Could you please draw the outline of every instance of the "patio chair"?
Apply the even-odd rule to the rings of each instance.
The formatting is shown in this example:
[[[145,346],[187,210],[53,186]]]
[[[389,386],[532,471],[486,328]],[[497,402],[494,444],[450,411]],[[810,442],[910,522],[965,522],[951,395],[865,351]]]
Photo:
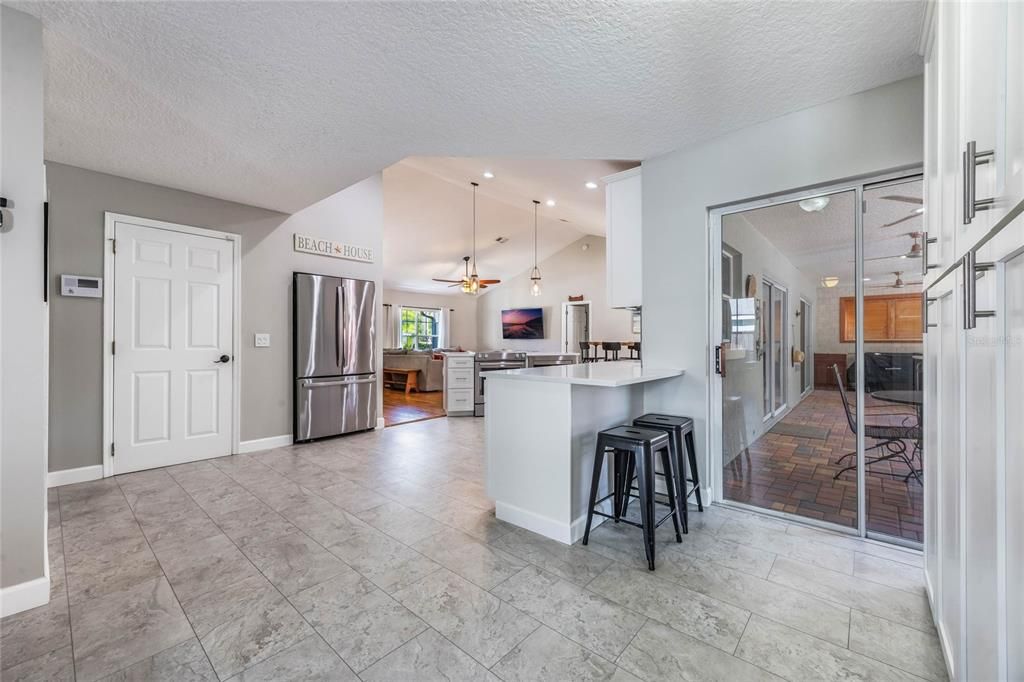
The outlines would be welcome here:
[[[865,449],[865,453],[872,450],[886,451],[888,453],[878,457],[865,459],[865,466],[894,459],[902,461],[908,468],[910,473],[903,477],[906,483],[912,477],[922,484],[920,474],[912,459],[913,453],[908,457],[905,440],[917,442],[921,437],[920,425],[879,425],[863,424],[865,437],[879,441],[874,445]],[[847,399],[845,383],[837,365],[833,364],[832,369],[834,373],[851,432],[856,436],[857,432],[857,425],[855,413]],[[846,471],[856,470],[857,464],[842,468],[832,479],[837,480]],[[843,455],[836,461],[837,465],[849,457],[856,457],[856,450]],[[871,416],[882,416],[879,412]],[[888,473],[895,478],[898,474]]]

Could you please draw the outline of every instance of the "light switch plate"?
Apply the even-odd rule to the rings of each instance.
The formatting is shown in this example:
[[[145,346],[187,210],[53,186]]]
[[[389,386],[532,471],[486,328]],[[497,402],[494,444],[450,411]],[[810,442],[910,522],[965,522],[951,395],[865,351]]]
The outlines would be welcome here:
[[[255,336],[254,343],[256,348],[270,347],[270,334],[266,333],[256,333]]]

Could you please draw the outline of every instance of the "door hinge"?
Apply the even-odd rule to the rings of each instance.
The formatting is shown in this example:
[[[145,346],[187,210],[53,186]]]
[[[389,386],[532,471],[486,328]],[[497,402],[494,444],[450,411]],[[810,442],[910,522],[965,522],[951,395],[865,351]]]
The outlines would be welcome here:
[[[115,455],[115,444],[111,442],[110,451],[110,455],[112,459]]]
[[[116,239],[113,239],[111,240],[112,244],[112,253],[115,254],[116,254]]]
[[[866,214],[867,210],[867,201],[866,199],[862,199],[862,213]]]
[[[116,341],[112,341],[111,344],[111,353],[113,356],[116,352]]]

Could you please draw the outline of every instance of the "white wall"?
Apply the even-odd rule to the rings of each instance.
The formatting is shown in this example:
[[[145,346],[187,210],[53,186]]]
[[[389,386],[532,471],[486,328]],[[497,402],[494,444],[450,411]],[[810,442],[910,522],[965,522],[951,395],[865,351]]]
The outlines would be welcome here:
[[[646,160],[643,169],[644,357],[651,366],[680,366],[687,371],[681,379],[656,383],[646,390],[645,409],[694,417],[699,451],[705,452],[709,363],[708,332],[708,208],[891,169],[922,164],[923,119],[923,86],[919,76],[780,117],[688,148]],[[702,483],[710,483],[706,471],[702,471]]]
[[[428,308],[446,308],[451,310],[451,318],[452,329],[450,333],[449,344],[453,347],[461,347],[465,350],[477,350],[477,299],[464,294],[450,296],[388,289],[384,289],[383,302],[395,306],[396,314],[399,306],[410,306]]]
[[[561,352],[561,303],[568,301],[568,297],[580,295],[591,302],[590,336],[592,340],[622,341],[639,340],[631,331],[631,311],[608,308],[606,300],[605,241],[602,237],[588,236],[573,243],[538,264],[542,277],[542,294],[536,298],[530,294],[530,269],[479,296],[477,305],[479,350],[512,349],[516,350]],[[545,336],[543,340],[502,340],[500,314],[502,309],[539,307],[543,309]],[[583,250],[583,244],[589,244],[589,249]]]
[[[800,366],[790,363],[790,348],[797,346],[800,319],[797,315],[801,296],[814,305],[817,280],[800,270],[760,232],[751,225],[743,213],[723,216],[723,241],[741,254],[742,275],[739,280],[745,284],[747,275],[752,275],[758,283],[758,298],[764,300],[765,292],[762,279],[766,277],[788,289],[788,304],[786,329],[789,336],[784,347],[784,370],[786,378],[786,402],[791,410],[800,400]],[[748,443],[753,443],[764,431],[763,373],[761,360],[756,359],[755,353],[749,352],[746,358],[728,361],[728,371],[724,394],[728,396],[741,396],[744,410],[745,431]],[[727,424],[730,433],[736,433],[735,426]],[[732,457],[736,452],[726,453]]]
[[[14,202],[13,210],[5,210],[5,224],[0,239],[0,430],[0,513],[2,520],[0,554],[0,582],[2,615],[47,603],[49,594],[46,565],[47,357],[47,307],[43,300],[43,205],[45,198],[43,155],[43,105],[42,30],[39,20],[5,6],[0,6],[0,97],[3,102],[0,127],[0,194]]]

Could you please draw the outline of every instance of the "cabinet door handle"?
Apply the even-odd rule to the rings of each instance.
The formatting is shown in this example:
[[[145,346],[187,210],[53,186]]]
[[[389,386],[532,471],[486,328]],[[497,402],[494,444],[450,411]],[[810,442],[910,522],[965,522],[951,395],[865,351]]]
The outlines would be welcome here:
[[[926,276],[929,270],[937,268],[938,266],[929,263],[928,249],[928,245],[935,243],[939,240],[935,237],[929,237],[926,231],[922,233],[922,276]]]
[[[996,317],[995,310],[978,310],[976,299],[976,284],[978,272],[986,272],[995,268],[995,264],[991,262],[977,262],[975,250],[968,250],[962,258],[964,282],[963,313],[963,329],[968,330],[976,328],[976,318]]]
[[[922,307],[921,311],[922,327],[922,332],[926,333],[929,328],[938,327],[938,324],[930,324],[928,321],[928,304],[938,300],[937,298],[929,297],[928,298],[926,290],[921,293],[921,301]]]
[[[994,203],[994,198],[976,200],[976,166],[988,163],[994,159],[994,150],[978,152],[976,140],[968,142],[965,151],[962,156],[963,170],[963,197],[964,201],[963,216],[963,224],[970,225],[978,210],[986,210],[992,207]]]

